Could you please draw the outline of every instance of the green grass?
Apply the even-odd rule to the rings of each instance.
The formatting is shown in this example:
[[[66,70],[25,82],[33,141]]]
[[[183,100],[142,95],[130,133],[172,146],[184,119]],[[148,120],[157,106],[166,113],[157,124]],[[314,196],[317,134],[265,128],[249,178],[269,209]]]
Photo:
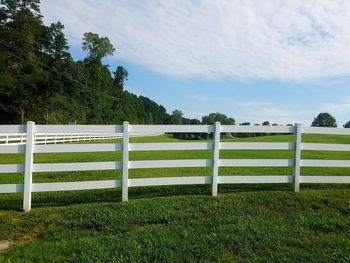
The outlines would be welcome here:
[[[131,188],[129,192],[130,202],[121,203],[121,189],[40,193],[33,193],[33,210],[29,213],[21,212],[22,194],[0,194],[0,240],[10,240],[12,245],[9,250],[0,252],[0,262],[222,262],[346,262],[350,260],[350,185],[303,185],[300,193],[293,193],[291,184],[253,185],[220,185],[218,198],[211,197],[210,186],[172,186]],[[33,182],[56,182],[112,179],[121,178],[121,171],[90,171],[84,172],[34,173]],[[33,160],[37,163],[115,161],[121,159],[121,153],[107,152],[103,153],[36,154]],[[211,159],[211,151],[149,151],[149,152],[130,152],[130,160],[185,159]],[[163,168],[159,169],[140,169],[130,170],[130,178],[162,177],[167,176],[202,176],[211,174],[211,168]],[[219,171],[220,175],[279,175],[292,174],[291,167],[222,167]],[[226,150],[220,152],[220,158],[293,158],[293,151],[270,151]],[[302,151],[302,159],[339,159],[350,160],[350,154],[343,152]],[[316,168],[304,167],[301,174],[314,175],[350,175],[350,168]],[[334,143],[350,143],[349,137],[341,136],[303,135],[303,142]],[[223,141],[247,141],[278,142],[293,141],[293,136],[284,135],[241,139],[231,138]],[[167,134],[158,137],[132,138],[132,142],[178,142]],[[0,174],[0,183],[23,183],[23,174]],[[0,164],[25,162],[22,154],[0,155]]]
[[[34,163],[61,163],[78,162],[121,161],[121,152],[89,152],[87,153],[64,153],[34,154]],[[67,172],[45,173],[35,173],[33,177],[34,182],[83,181],[88,180],[120,179],[121,175],[120,171],[88,171],[86,172]],[[208,150],[197,151],[185,150],[183,151],[148,151],[130,152],[130,160],[191,159],[212,159],[212,152]],[[167,176],[185,176],[210,175],[212,169],[208,168],[163,168],[159,169],[142,169],[130,170],[130,178],[166,177]],[[281,150],[221,150],[220,155],[221,159],[247,159],[251,158],[262,159],[293,159],[293,151]],[[223,167],[219,169],[219,175],[292,175],[292,169],[288,167]],[[350,154],[347,152],[325,151],[302,151],[302,159],[311,159],[350,160]],[[302,174],[313,175],[350,175],[350,169],[346,168],[308,168],[306,167],[302,169]],[[349,137],[343,136],[338,136],[310,135],[303,135],[303,141],[311,142],[330,143],[350,143]],[[293,141],[294,137],[290,135],[277,135],[271,136],[248,138],[237,138],[223,139],[223,141],[252,141],[271,142],[269,141],[284,142]],[[169,135],[162,135],[153,137],[131,138],[131,142],[175,142],[179,140],[173,138]],[[9,154],[7,155],[0,155],[0,164],[7,164],[24,163],[24,156],[21,154]],[[23,174],[19,173],[17,174],[0,174],[0,183],[23,183]],[[110,142],[122,142],[119,138]]]
[[[209,187],[196,187],[166,187],[160,193],[159,188],[132,189],[130,193],[133,200],[127,203],[119,203],[120,191],[88,191],[78,195],[59,193],[49,199],[56,199],[56,206],[35,208],[29,213],[6,211],[1,212],[0,238],[11,240],[14,245],[6,252],[0,255],[0,261],[9,262],[199,262],[246,262],[345,262],[350,260],[350,189],[333,189],[313,191],[304,191],[296,194],[284,188],[272,188],[221,186],[220,197],[211,198]],[[51,204],[42,194],[35,194],[34,198],[46,205]]]

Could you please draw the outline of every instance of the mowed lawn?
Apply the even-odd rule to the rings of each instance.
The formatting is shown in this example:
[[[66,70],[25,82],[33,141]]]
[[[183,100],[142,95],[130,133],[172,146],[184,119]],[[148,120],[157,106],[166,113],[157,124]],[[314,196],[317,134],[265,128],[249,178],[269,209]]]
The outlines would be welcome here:
[[[261,262],[299,261],[324,262],[346,262],[350,260],[350,185],[302,185],[300,193],[293,193],[291,184],[253,185],[219,185],[219,197],[211,197],[210,185],[200,186],[171,186],[131,188],[129,192],[130,202],[121,203],[121,189],[40,193],[33,193],[33,210],[29,213],[21,212],[22,194],[0,194],[0,240],[10,240],[10,249],[0,252],[0,262],[184,262],[234,262],[238,261]],[[114,179],[121,179],[121,171],[90,171],[84,172],[34,173],[33,182],[57,182]],[[34,163],[84,162],[95,161],[121,161],[121,153],[105,152],[101,153],[77,153],[35,154]],[[130,160],[193,159],[211,159],[212,151],[148,151],[130,153]],[[130,178],[177,176],[202,176],[211,174],[211,168],[169,168],[163,169],[137,169],[129,171]],[[261,159],[293,159],[293,151],[265,150],[221,150],[220,159],[252,158]],[[292,167],[224,167],[219,170],[220,175],[292,175]],[[350,152],[338,152],[302,151],[302,159],[329,159],[350,160]],[[303,142],[336,143],[350,144],[350,136],[320,135],[303,135]],[[301,168],[304,175],[350,175],[350,168],[313,168]],[[276,142],[293,141],[295,137],[288,135],[269,136],[241,139],[233,138],[222,141],[247,141]],[[143,138],[132,138],[131,142],[174,142],[179,141],[168,135]],[[23,163],[25,156],[18,154],[0,155],[0,164]],[[0,174],[0,183],[23,183],[23,174]]]

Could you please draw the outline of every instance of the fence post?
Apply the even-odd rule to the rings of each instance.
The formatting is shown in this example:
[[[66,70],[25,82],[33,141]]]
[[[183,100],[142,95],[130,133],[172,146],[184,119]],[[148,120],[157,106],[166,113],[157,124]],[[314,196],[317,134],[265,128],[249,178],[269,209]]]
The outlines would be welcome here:
[[[295,145],[294,164],[294,191],[297,192],[299,191],[300,187],[300,167],[301,153],[301,149],[302,129],[302,125],[300,124],[295,124]]]
[[[123,155],[122,174],[122,200],[123,202],[128,200],[128,178],[129,150],[129,124],[126,120],[124,123],[123,121]]]
[[[217,196],[218,188],[218,178],[219,162],[220,142],[220,134],[221,126],[220,122],[215,122],[214,127],[214,133],[213,140],[214,138],[213,147],[213,158],[212,177],[212,196]]]
[[[34,137],[35,127],[35,123],[28,120],[27,125],[26,143],[25,158],[25,163],[24,184],[24,190],[23,203],[23,207],[24,211],[28,212],[31,208],[31,201],[32,175],[33,159]]]

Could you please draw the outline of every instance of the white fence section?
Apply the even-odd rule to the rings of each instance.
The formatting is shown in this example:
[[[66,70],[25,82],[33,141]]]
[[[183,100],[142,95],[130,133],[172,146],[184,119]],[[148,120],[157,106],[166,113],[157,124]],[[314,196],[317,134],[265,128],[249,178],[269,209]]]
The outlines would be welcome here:
[[[110,140],[119,138],[123,138],[123,133],[77,133],[73,134],[61,133],[36,133],[34,139],[34,144],[53,144],[71,142],[87,141],[106,140]],[[13,144],[17,145],[26,144],[26,133],[13,133],[11,134],[0,134],[0,144]],[[134,133],[129,135],[132,137],[155,136],[165,134],[163,133]]]
[[[300,183],[350,183],[350,176],[316,176],[300,175],[300,167],[350,167],[350,161],[340,160],[301,160],[301,150],[350,151],[350,145],[336,144],[301,143],[301,133],[350,135],[350,129],[303,127],[299,124],[292,126],[231,126],[218,123],[214,125],[130,125],[126,122],[122,125],[36,125],[29,121],[26,125],[0,125],[0,134],[25,134],[27,139],[26,145],[4,144],[0,145],[0,153],[25,153],[25,164],[16,164],[0,165],[0,173],[13,173],[24,172],[24,184],[0,184],[0,193],[24,193],[23,204],[24,211],[29,211],[31,207],[31,192],[65,191],[93,189],[122,188],[122,201],[128,200],[128,188],[139,186],[179,185],[200,184],[212,184],[212,196],[217,196],[218,184],[257,183],[294,183],[294,191],[299,191]],[[122,180],[109,180],[74,182],[44,183],[32,183],[32,172],[39,172],[110,170],[118,170],[122,170]],[[79,152],[102,152],[104,151],[122,151],[123,160],[114,162],[55,163],[45,164],[33,164],[33,153]],[[53,134],[51,133],[82,134],[114,134],[118,133],[123,135],[123,142],[115,144],[51,144],[43,145],[35,144],[35,137],[39,134]],[[212,167],[212,176],[173,177],[129,179],[128,169],[153,168],[163,168],[167,167]],[[156,150],[213,150],[212,159],[174,160],[155,160],[129,161],[129,151],[154,151]],[[178,132],[193,133],[213,133],[214,142],[166,143],[130,143],[129,138],[133,133],[143,134],[176,133]],[[295,159],[219,159],[219,154],[221,149],[286,150],[293,150],[295,154]],[[220,142],[220,133],[228,133],[272,133],[295,134],[295,142],[270,143],[248,142]],[[294,167],[293,175],[253,176],[219,176],[218,169],[225,166],[238,167]]]

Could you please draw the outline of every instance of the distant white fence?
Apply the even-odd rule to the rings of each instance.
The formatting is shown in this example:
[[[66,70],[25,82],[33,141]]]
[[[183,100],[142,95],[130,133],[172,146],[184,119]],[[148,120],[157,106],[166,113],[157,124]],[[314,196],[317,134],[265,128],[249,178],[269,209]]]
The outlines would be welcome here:
[[[350,183],[350,176],[316,176],[300,175],[300,167],[350,167],[350,161],[342,160],[301,160],[301,150],[350,151],[350,145],[338,144],[301,143],[302,133],[317,134],[331,134],[350,135],[350,129],[303,127],[299,124],[292,126],[244,126],[222,125],[218,122],[213,125],[130,125],[126,122],[122,125],[36,125],[32,122],[28,122],[27,125],[0,125],[0,134],[19,133],[26,133],[27,140],[26,145],[0,145],[0,153],[25,153],[25,164],[16,164],[0,165],[0,173],[15,173],[24,172],[24,184],[6,184],[0,185],[0,193],[11,193],[24,192],[23,209],[28,212],[31,207],[31,192],[65,191],[93,189],[122,188],[122,201],[128,200],[128,187],[171,185],[211,184],[213,197],[217,195],[218,184],[257,183],[293,183],[295,191],[299,191],[300,183]],[[115,170],[122,169],[122,180],[108,180],[50,183],[32,183],[32,172],[41,172],[81,171],[100,170]],[[104,152],[106,151],[122,151],[123,160],[119,162],[100,162],[33,164],[33,153],[83,152]],[[115,144],[55,144],[41,145],[35,144],[35,135],[43,133],[81,133],[91,133],[98,134],[123,133],[123,142]],[[133,133],[214,133],[213,142],[145,143],[129,143],[129,136]],[[172,168],[175,167],[212,167],[212,176],[173,177],[129,179],[128,173],[129,169],[152,168]],[[155,160],[129,161],[129,151],[154,151],[156,150],[212,150],[213,154],[211,159],[177,160]],[[267,150],[293,150],[295,154],[295,159],[219,159],[219,152],[224,149]],[[249,142],[220,142],[220,133],[270,133],[295,134],[295,142],[273,142],[269,143]],[[293,175],[253,176],[218,176],[218,168],[227,166],[234,167],[294,167]]]
[[[51,144],[71,142],[88,141],[104,140],[108,140],[120,138],[123,138],[123,133],[77,133],[73,134],[61,133],[37,133],[34,137],[34,144]],[[26,144],[26,133],[22,133],[2,134],[0,132],[0,144]],[[164,133],[138,133],[129,135],[132,137],[153,136],[161,135]]]

